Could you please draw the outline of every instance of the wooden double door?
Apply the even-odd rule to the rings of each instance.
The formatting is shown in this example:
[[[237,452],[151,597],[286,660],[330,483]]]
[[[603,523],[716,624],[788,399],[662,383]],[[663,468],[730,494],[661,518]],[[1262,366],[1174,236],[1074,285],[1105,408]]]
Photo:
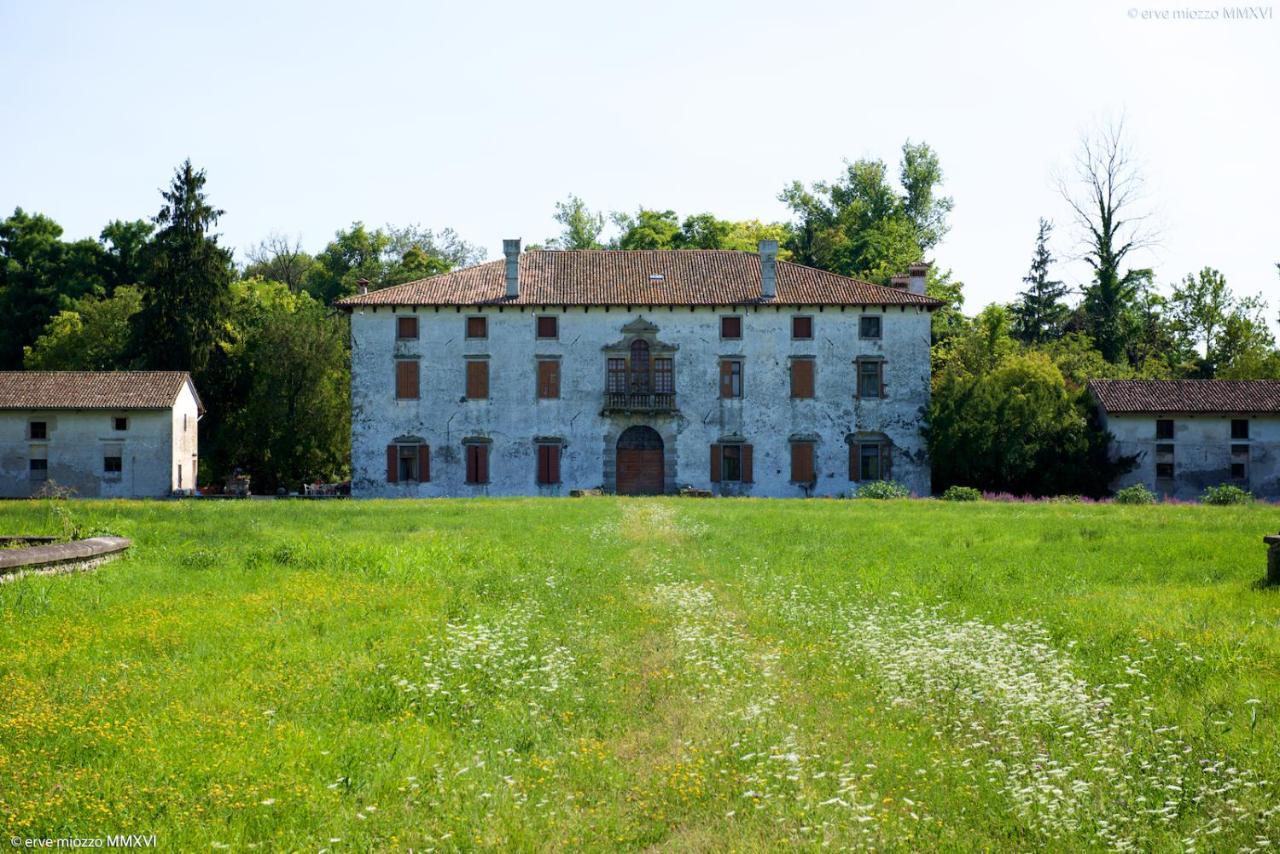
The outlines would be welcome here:
[[[654,495],[663,494],[665,490],[664,443],[658,431],[646,426],[633,426],[624,431],[619,438],[616,447],[616,492],[621,495]]]

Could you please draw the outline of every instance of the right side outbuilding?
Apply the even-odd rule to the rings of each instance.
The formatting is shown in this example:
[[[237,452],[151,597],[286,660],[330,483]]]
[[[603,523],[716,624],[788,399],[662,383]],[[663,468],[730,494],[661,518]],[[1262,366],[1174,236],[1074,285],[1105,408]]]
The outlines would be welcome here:
[[[1090,380],[1088,387],[1098,406],[1102,424],[1112,435],[1111,452],[1113,457],[1137,456],[1137,466],[1111,484],[1115,490],[1140,482],[1161,495],[1182,499],[1195,499],[1209,486],[1231,483],[1262,498],[1280,499],[1280,380]]]

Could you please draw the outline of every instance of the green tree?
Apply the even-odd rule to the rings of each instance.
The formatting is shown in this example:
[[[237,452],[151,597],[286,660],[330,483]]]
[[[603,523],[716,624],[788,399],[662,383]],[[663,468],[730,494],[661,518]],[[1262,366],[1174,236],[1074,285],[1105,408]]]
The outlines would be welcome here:
[[[1063,282],[1049,278],[1054,258],[1048,244],[1053,228],[1051,221],[1040,218],[1035,247],[1029,273],[1023,280],[1028,289],[1019,293],[1020,301],[1014,309],[1016,335],[1023,342],[1029,344],[1040,344],[1059,336],[1068,311],[1063,299],[1067,291]]]
[[[634,215],[616,211],[611,217],[620,234],[617,243],[617,248],[625,250],[665,250],[677,248],[679,240],[680,226],[676,212],[671,210],[659,211],[640,207]]]
[[[1012,335],[1012,321],[1010,311],[1004,306],[993,304],[988,306],[960,332],[934,348],[934,365],[937,372],[944,374],[974,376],[988,373],[1009,356],[1018,351],[1019,345]]]
[[[106,248],[101,261],[102,273],[107,295],[112,295],[117,287],[141,283],[145,271],[146,254],[155,226],[143,220],[124,221],[114,220],[104,227],[99,238]]]
[[[603,214],[591,211],[580,197],[570,194],[565,201],[557,202],[554,218],[562,227],[561,233],[555,237],[549,238],[546,242],[549,247],[565,250],[603,249],[600,239],[605,223],[605,218]]]
[[[1196,375],[1210,378],[1247,352],[1271,350],[1275,345],[1264,319],[1266,303],[1258,297],[1238,297],[1231,291],[1225,278],[1219,271],[1205,266],[1197,275],[1188,275],[1174,287],[1168,304],[1173,328],[1181,338],[1184,350],[1195,354],[1197,359]]]
[[[246,252],[247,263],[242,275],[247,278],[260,278],[285,284],[291,291],[298,292],[303,290],[309,277],[319,269],[317,260],[302,249],[301,241],[277,233],[273,233]]]
[[[128,367],[131,320],[142,308],[142,298],[138,286],[125,285],[117,287],[110,298],[87,296],[73,302],[71,308],[63,310],[51,318],[33,344],[24,347],[24,367],[29,370],[86,370],[97,371],[116,370]]]
[[[150,369],[189,370],[199,375],[207,365],[229,311],[232,268],[231,253],[218,245],[217,236],[211,232],[223,212],[210,205],[204,191],[207,177],[187,160],[176,170],[170,188],[162,193],[165,203],[153,221],[159,229],[149,249],[143,283],[143,306],[133,319],[132,333],[133,348],[141,365]]]
[[[933,465],[933,486],[940,491],[954,484],[1017,494],[1044,495],[1065,494],[1104,495],[1115,476],[1131,467],[1132,459],[1109,460],[1108,435],[1099,427],[1087,391],[1071,391],[1062,374],[1045,353],[1031,352],[1007,356],[994,370],[983,374],[945,372],[934,385],[925,432]]]
[[[1142,226],[1146,217],[1137,210],[1143,183],[1141,174],[1124,140],[1123,121],[1110,125],[1083,139],[1076,160],[1075,187],[1063,180],[1059,182],[1060,192],[1072,210],[1083,237],[1085,259],[1093,270],[1093,281],[1085,287],[1083,304],[1089,332],[1107,361],[1115,362],[1127,355],[1124,316],[1136,297],[1144,278],[1150,277],[1150,270],[1126,269],[1126,259],[1133,250],[1150,245],[1153,239]]]

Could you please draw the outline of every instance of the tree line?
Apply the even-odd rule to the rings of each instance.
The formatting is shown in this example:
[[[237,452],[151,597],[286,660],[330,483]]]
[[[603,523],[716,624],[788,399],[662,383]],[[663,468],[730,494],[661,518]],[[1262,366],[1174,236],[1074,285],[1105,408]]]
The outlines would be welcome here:
[[[206,194],[206,174],[187,161],[177,168],[152,219],[111,221],[96,238],[67,242],[53,219],[18,208],[0,223],[0,369],[190,369],[208,409],[201,425],[201,484],[216,483],[236,469],[251,475],[257,491],[349,476],[349,340],[346,319],[331,307],[335,299],[354,293],[361,278],[380,288],[483,261],[484,252],[452,231],[352,223],[314,255],[288,236],[270,234],[236,261],[215,230],[222,215]],[[1132,254],[1158,239],[1146,227],[1141,175],[1118,123],[1083,138],[1074,172],[1059,183],[1092,276],[1074,289],[1055,277],[1054,223],[1042,218],[1036,225],[1028,272],[1013,300],[964,315],[963,285],[950,271],[931,266],[925,287],[946,306],[933,315],[933,395],[925,421],[937,490],[955,484],[1022,494],[1105,494],[1108,482],[1130,462],[1111,459],[1084,383],[1090,378],[1280,378],[1280,353],[1265,320],[1265,302],[1233,293],[1223,276],[1210,266],[1186,275],[1162,293],[1153,270],[1130,265]],[[642,206],[631,212],[596,212],[575,194],[556,204],[554,218],[561,230],[541,245],[562,249],[755,249],[761,239],[779,240],[782,258],[884,285],[918,259],[930,259],[947,233],[954,200],[942,193],[943,170],[930,145],[906,142],[894,174],[882,159],[851,161],[830,181],[793,182],[778,194],[790,214],[788,221],[734,220]]]

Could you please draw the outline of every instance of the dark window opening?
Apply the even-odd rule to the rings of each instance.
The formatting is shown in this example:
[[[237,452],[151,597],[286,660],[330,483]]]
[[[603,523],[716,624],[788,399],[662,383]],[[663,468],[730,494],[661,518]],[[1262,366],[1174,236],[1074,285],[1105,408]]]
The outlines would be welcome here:
[[[539,316],[536,321],[536,337],[542,339],[554,339],[558,337],[558,318],[555,316]]]
[[[416,446],[408,445],[398,446],[397,456],[398,464],[398,481],[403,482],[414,482],[419,481],[418,450]]]
[[[859,331],[860,338],[877,339],[881,337],[881,317],[877,316],[864,316],[860,318]]]
[[[622,358],[608,358],[607,363],[607,391],[612,394],[626,394],[626,361]]]
[[[29,424],[29,438],[33,440],[43,440],[47,438],[47,422],[43,421],[31,421]]]
[[[485,484],[489,482],[488,462],[489,458],[489,445],[484,443],[466,444],[466,483],[474,485]]]
[[[47,459],[31,459],[29,462],[29,476],[31,481],[43,481],[47,480],[48,463]]]
[[[1172,479],[1174,476],[1174,464],[1171,462],[1158,462],[1156,465],[1156,477],[1159,479]]]
[[[742,317],[731,315],[721,317],[721,339],[742,339]]]
[[[730,444],[722,445],[721,454],[721,479],[725,481],[740,482],[742,478],[742,446]]]
[[[648,393],[650,389],[650,350],[649,345],[645,340],[637,339],[631,344],[631,384],[630,391],[634,393]]]
[[[1174,438],[1174,421],[1170,419],[1158,419],[1156,422],[1156,439],[1170,439]]]
[[[1231,439],[1249,439],[1249,421],[1246,419],[1233,419],[1231,423]]]
[[[859,468],[860,480],[882,480],[881,451],[879,444],[864,443],[859,446]]]
[[[103,465],[103,469],[104,473],[121,473],[123,468],[122,460],[122,456],[104,456]]]
[[[654,391],[658,394],[674,394],[674,384],[673,361],[669,358],[656,358],[654,362]]]
[[[1242,480],[1246,479],[1246,465],[1243,463],[1231,463],[1231,479]]]
[[[128,427],[128,419],[125,417],[113,417],[113,428],[117,431],[125,431]]]

